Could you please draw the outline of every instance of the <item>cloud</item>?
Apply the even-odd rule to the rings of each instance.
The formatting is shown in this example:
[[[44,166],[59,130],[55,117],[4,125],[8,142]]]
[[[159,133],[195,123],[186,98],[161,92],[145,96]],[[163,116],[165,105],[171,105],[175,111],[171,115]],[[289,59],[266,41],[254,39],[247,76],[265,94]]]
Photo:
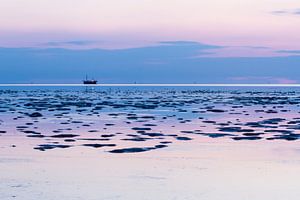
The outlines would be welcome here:
[[[300,15],[300,9],[296,9],[298,10],[295,10],[293,14],[298,15]]]
[[[300,15],[300,8],[296,9],[293,9],[279,10],[272,11],[271,13],[275,15]]]
[[[200,43],[192,41],[162,41],[158,43],[162,44],[175,45],[199,45]]]
[[[100,41],[86,40],[76,40],[72,41],[54,41],[40,44],[43,46],[52,47],[69,46],[69,45],[74,46],[82,46],[93,45],[101,43]]]
[[[242,47],[252,49],[272,49],[270,47],[260,46],[240,46]]]
[[[160,42],[159,43],[159,44],[175,46],[194,46],[201,47],[201,49],[213,49],[224,48],[225,46],[210,45],[197,42],[191,41],[162,41]]]
[[[292,54],[300,54],[300,50],[280,50],[275,52],[279,53]]]
[[[278,53],[275,53],[273,49],[269,47],[259,46],[228,46],[230,47],[225,47],[217,49],[213,49],[209,51],[214,53],[215,54],[211,54],[210,57],[269,57],[278,56]],[[207,55],[209,54],[205,55],[203,56],[209,56]]]
[[[278,15],[289,14],[289,12],[285,10],[278,10],[270,12],[275,15]]]
[[[86,74],[91,75],[103,83],[131,83],[135,82],[142,83],[242,83],[262,83],[294,83],[297,79],[300,83],[300,72],[299,68],[300,60],[300,56],[260,57],[210,57],[206,56],[207,50],[213,48],[223,48],[217,46],[198,43],[197,42],[171,41],[159,43],[154,46],[148,46],[136,48],[118,49],[93,49],[51,48],[0,48],[0,83],[79,83]],[[197,55],[205,55],[201,57],[197,57]]]
[[[200,56],[214,54],[214,52],[208,52],[208,50],[215,49],[224,48],[221,46],[211,45],[188,41],[163,41],[156,44],[158,45],[142,47],[125,49],[112,50],[111,52],[119,53],[119,56],[134,56],[138,59],[146,59],[146,61],[153,60],[157,60],[161,61],[161,59],[167,60],[190,59]]]
[[[120,55],[134,54],[138,57],[144,58],[142,57],[148,56],[154,59],[164,57],[172,58],[183,57],[190,57],[190,58],[199,56],[210,55],[214,55],[216,52],[209,52],[209,50],[219,49],[224,47],[220,46],[207,44],[191,41],[162,41],[157,43],[150,46],[138,47],[126,48],[110,49],[106,49],[102,47],[105,42],[96,41],[92,40],[75,40],[73,41],[53,41],[41,44],[42,48],[59,48],[74,49],[78,50],[80,49],[91,50],[96,49],[104,51],[112,51],[120,53]]]

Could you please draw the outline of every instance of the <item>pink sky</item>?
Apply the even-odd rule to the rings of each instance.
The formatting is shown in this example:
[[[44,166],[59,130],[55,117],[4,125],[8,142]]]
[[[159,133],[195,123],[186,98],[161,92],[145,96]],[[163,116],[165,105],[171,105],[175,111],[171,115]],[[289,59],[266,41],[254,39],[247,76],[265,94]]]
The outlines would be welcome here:
[[[124,0],[120,1],[114,0],[107,1],[101,0],[44,0],[40,1],[32,0],[2,0],[0,10],[0,46],[31,46],[53,41],[87,40],[102,41],[97,44],[105,48],[119,48],[152,44],[161,41],[179,40],[194,41],[216,45],[235,46],[266,46],[276,50],[283,49],[300,49],[299,43],[294,41],[300,41],[300,16],[292,12],[300,8],[300,0],[208,0],[134,0]],[[280,14],[274,14],[273,11],[285,11]]]

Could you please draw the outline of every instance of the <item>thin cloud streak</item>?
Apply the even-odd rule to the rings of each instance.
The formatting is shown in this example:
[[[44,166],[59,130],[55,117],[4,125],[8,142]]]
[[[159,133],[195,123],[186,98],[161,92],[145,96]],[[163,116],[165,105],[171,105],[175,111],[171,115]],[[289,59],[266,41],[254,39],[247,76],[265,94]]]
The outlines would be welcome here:
[[[275,15],[300,15],[300,8],[296,9],[293,9],[279,10],[272,11],[271,13]]]
[[[292,55],[296,54],[300,54],[300,50],[278,50],[280,51],[275,51],[279,53]]]
[[[74,46],[77,47],[83,46],[82,47],[88,46],[92,46],[102,44],[102,42],[101,41],[87,40],[74,40],[72,41],[54,41],[43,43],[42,43],[38,46],[49,47],[66,47],[70,46],[70,47]]]

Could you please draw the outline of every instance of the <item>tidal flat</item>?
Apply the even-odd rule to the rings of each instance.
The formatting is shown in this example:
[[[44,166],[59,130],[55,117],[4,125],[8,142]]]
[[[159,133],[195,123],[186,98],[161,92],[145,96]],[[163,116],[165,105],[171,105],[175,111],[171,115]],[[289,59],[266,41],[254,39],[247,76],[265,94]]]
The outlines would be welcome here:
[[[49,200],[56,199],[83,199],[87,200],[110,199],[231,199],[297,199],[300,194],[298,187],[300,161],[300,89],[268,89],[264,88],[257,90],[244,89],[162,88],[158,89],[120,88],[95,89],[91,90],[75,89],[69,90],[41,88],[37,89],[0,89],[0,199],[18,199],[22,200],[41,199]]]

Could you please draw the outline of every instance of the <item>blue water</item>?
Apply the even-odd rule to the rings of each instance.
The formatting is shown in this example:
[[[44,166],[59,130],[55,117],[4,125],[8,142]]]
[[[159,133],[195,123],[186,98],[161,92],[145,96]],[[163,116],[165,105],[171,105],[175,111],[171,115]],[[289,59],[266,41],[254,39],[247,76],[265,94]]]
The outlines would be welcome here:
[[[0,86],[0,90],[23,91],[53,91],[57,90],[62,91],[86,91],[90,92],[97,91],[186,91],[184,90],[195,91],[199,90],[201,91],[232,92],[232,91],[241,92],[300,92],[300,87],[288,87],[290,86],[282,87],[283,86],[278,87],[274,86],[268,87],[244,86],[246,87],[236,86],[95,86],[97,87],[89,86]]]

